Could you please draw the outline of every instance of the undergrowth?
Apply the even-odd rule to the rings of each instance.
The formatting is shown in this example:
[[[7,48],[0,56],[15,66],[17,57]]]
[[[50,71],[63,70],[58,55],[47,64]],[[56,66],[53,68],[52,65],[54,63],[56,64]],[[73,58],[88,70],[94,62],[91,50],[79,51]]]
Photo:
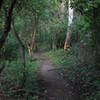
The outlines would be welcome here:
[[[19,100],[26,100],[27,97],[30,100],[35,100],[33,99],[34,97],[34,93],[37,93],[39,90],[38,81],[38,77],[37,73],[39,65],[39,61],[37,60],[35,60],[32,62],[29,61],[27,57],[26,62],[26,66],[25,70],[26,78],[25,86],[21,89],[24,91],[19,92],[19,93],[15,91],[21,90],[20,85],[21,87],[22,79],[23,81],[22,63],[21,59],[20,59],[16,61],[10,61],[6,60],[5,63],[5,68],[1,74],[0,77],[0,93],[2,93],[2,95],[8,94],[7,95],[9,99],[10,97],[13,98],[13,97],[18,99]]]
[[[60,71],[64,77],[65,81],[67,77],[68,78],[78,90],[81,98],[81,100],[100,100],[100,70],[99,66],[93,65],[78,65],[77,55],[72,51],[64,51],[63,49],[59,49],[59,50],[47,52],[45,55],[47,57],[55,64],[57,65],[58,71]]]

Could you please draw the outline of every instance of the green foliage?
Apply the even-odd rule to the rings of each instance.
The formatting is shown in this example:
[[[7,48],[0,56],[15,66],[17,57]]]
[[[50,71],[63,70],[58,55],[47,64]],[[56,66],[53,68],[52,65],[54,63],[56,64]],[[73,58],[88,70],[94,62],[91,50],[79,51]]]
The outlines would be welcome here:
[[[26,67],[26,71],[27,75],[26,73],[27,79],[25,89],[28,91],[32,91],[30,90],[34,91],[38,91],[39,87],[38,86],[37,80],[38,82],[38,75],[37,74],[39,73],[37,73],[39,66],[39,61],[35,60],[37,61],[35,61],[31,63],[30,62],[29,60],[26,66],[28,67]]]
[[[53,50],[45,54],[48,58],[52,60],[58,67],[59,65],[58,70],[60,68],[59,72],[63,73],[66,76],[71,80],[74,85],[78,85],[79,87],[78,88],[82,99],[85,100],[99,100],[100,98],[100,79],[99,70],[98,66],[90,65],[78,66],[77,63],[78,63],[77,58],[77,48],[75,44],[75,43],[80,41],[83,44],[88,47],[100,46],[100,12],[100,0],[71,0],[71,3],[75,13],[71,32],[72,32],[72,36],[71,39],[73,43],[72,51],[68,51],[66,52],[62,49],[57,50],[53,51]],[[66,15],[66,19],[62,19],[60,9],[61,11],[61,4],[62,0],[17,0],[16,6],[13,13],[13,19],[15,19],[15,26],[18,34],[24,44],[26,44],[26,40],[32,41],[32,38],[35,25],[36,18],[38,19],[38,23],[36,32],[35,45],[36,46],[43,51],[47,51],[51,49],[51,44],[53,44],[58,48],[63,48],[64,44],[65,37],[67,32],[67,16],[69,15]],[[3,80],[1,90],[9,92],[9,95],[12,96],[13,87],[22,85],[21,84],[23,79],[21,55],[21,49],[19,44],[15,38],[13,34],[14,33],[12,27],[11,30],[4,46],[0,52],[0,58],[3,52],[5,52],[6,62],[6,67],[3,74],[5,79]],[[26,63],[26,67],[25,69],[27,78],[24,89],[25,89],[26,93],[24,96],[25,100],[29,93],[31,91],[35,92],[38,91],[37,72],[38,67],[39,65],[39,61],[35,61],[31,63],[30,62],[28,57],[27,56]],[[4,30],[3,30],[5,22],[5,17],[6,15],[11,2],[10,0],[5,0],[2,8],[0,11],[0,16],[1,14],[0,21],[0,35],[2,34]],[[66,0],[66,9],[67,7],[68,9],[68,0]],[[29,96],[29,100],[33,100],[33,96]],[[2,59],[0,59],[0,65],[2,65]],[[67,12],[67,8],[66,10],[66,14]]]
[[[71,36],[72,42],[79,42],[80,41],[83,45],[88,46],[89,46],[93,47],[95,43],[94,42],[92,36],[91,30],[89,28],[89,24],[86,20],[84,16],[79,16],[81,15],[77,14],[76,15],[73,22],[72,29],[72,38]]]
[[[100,12],[100,6],[99,8],[100,4],[100,1],[98,0],[93,1],[95,0],[81,0],[83,1],[77,0],[72,0],[72,6],[74,7],[76,12],[81,13],[82,16],[85,17],[85,22],[87,23],[88,21],[90,31],[92,36],[92,40],[93,40],[95,46],[99,46],[100,42],[99,40],[100,36],[99,34],[100,30],[100,22],[99,24],[100,20],[100,13],[97,12]]]
[[[6,66],[4,70],[4,74],[5,73],[3,77],[4,78],[6,79],[4,80],[2,80],[2,84],[0,85],[2,85],[1,90],[5,92],[8,92],[10,97],[12,97],[16,95],[13,93],[14,89],[18,89],[18,86],[19,88],[22,83],[23,77],[22,69],[23,71],[22,67],[22,63],[20,59],[16,60],[18,61],[6,61]],[[37,61],[37,60],[31,63],[28,59],[27,57],[26,69],[25,67],[26,78],[25,87],[23,88],[26,92],[24,95],[25,98],[27,96],[32,97],[29,95],[31,91],[32,92],[34,93],[38,91],[39,90],[39,86],[37,80],[38,82],[38,77],[37,72],[39,65],[39,61]]]
[[[47,22],[41,21],[38,28],[41,30],[38,30],[38,33],[36,37],[36,41],[39,43],[43,42],[42,43],[41,46],[42,44],[45,45],[43,44],[48,44],[50,49],[50,44],[53,42],[57,48],[58,43],[59,44],[61,44],[60,48],[63,47],[66,34],[66,30],[67,22],[65,21],[64,23],[60,18],[49,18],[51,19]],[[40,37],[41,34],[41,39]],[[56,17],[56,15],[54,16]]]
[[[20,47],[19,43],[15,40],[17,39],[12,37],[14,36],[9,36],[6,42],[4,47],[5,51],[5,55],[6,59],[10,59],[9,60],[13,59],[13,60],[17,58],[19,56],[20,58],[21,51],[19,47]]]
[[[69,79],[78,90],[80,94],[81,98],[81,100],[90,100],[94,99],[95,100],[99,100],[100,96],[100,84],[99,86],[100,82],[100,73],[99,68],[100,70],[99,66],[91,65],[78,65],[77,58],[75,52],[77,51],[73,52],[75,51],[69,51],[65,52],[62,50],[58,50],[54,51],[51,51],[45,54],[47,58],[48,57],[54,64],[56,64],[58,70],[61,74],[63,78],[63,75],[65,80],[68,79]]]
[[[72,55],[74,54],[71,52],[67,52],[62,49],[60,49],[55,51],[51,51],[48,53],[46,53],[46,56],[50,58],[51,60],[52,58],[52,62],[53,61],[62,67],[63,66],[68,67],[66,66],[73,64],[74,66],[77,62],[76,57]]]

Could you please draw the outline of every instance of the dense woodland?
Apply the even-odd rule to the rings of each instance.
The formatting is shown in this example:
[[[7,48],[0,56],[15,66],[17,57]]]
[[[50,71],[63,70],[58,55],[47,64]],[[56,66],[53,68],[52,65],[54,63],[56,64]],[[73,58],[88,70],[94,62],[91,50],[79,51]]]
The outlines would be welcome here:
[[[48,99],[41,99],[41,95],[45,97],[45,96],[49,98],[49,95],[46,95],[47,90],[42,90],[40,70],[41,70],[41,55],[43,55],[45,59],[49,60],[56,66],[53,70],[57,72],[65,81],[69,80],[71,84],[78,92],[80,100],[100,100],[100,42],[100,0],[0,0],[0,100],[50,100]],[[49,99],[52,100],[68,100],[66,99]],[[75,99],[67,99],[70,100],[77,100]]]

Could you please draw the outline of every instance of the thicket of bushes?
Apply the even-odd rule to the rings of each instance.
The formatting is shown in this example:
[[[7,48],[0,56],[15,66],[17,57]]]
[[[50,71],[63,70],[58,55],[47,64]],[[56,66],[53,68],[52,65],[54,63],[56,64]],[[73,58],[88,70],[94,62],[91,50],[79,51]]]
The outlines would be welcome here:
[[[100,84],[99,86],[100,82],[100,70],[99,66],[91,64],[82,64],[78,65],[78,60],[76,55],[74,51],[73,50],[68,52],[69,51],[65,52],[64,50],[60,49],[61,50],[51,51],[45,54],[48,59],[52,60],[53,63],[56,64],[57,68],[54,68],[61,73],[62,77],[66,80],[68,78],[73,84],[75,88],[76,86],[76,89],[78,89],[80,95],[82,100],[99,100],[100,98]]]

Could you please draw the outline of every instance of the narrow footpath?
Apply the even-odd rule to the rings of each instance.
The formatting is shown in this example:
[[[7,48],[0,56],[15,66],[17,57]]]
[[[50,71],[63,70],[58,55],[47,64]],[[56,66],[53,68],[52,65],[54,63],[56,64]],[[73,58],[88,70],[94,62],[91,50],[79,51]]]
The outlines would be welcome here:
[[[80,100],[78,93],[73,87],[70,83],[69,81],[65,81],[61,75],[55,70],[52,70],[56,68],[55,67],[53,63],[49,60],[45,58],[46,57],[42,54],[40,53],[38,54],[37,55],[37,59],[41,60],[40,61],[40,69],[39,73],[40,79],[40,83],[41,93],[44,94],[40,96],[39,100]]]

